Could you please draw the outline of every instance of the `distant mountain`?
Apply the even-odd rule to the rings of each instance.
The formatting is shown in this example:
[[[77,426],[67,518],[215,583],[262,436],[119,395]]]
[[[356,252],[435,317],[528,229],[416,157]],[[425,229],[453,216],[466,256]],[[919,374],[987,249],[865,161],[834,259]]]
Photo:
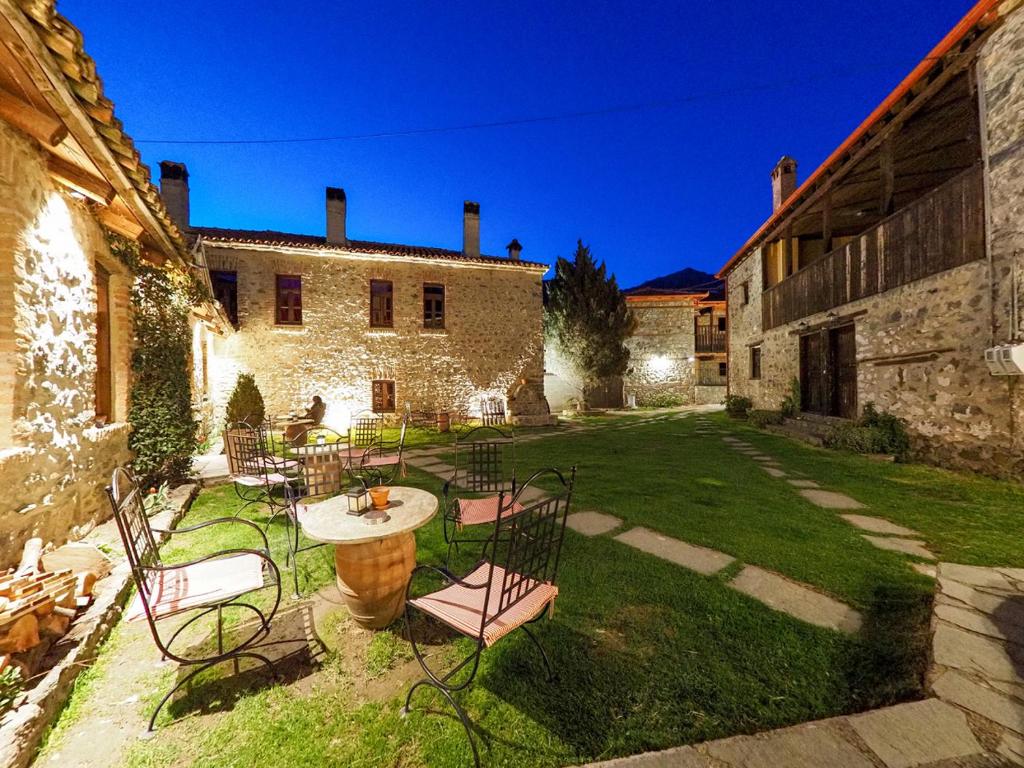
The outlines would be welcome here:
[[[676,291],[680,292],[687,291],[699,292],[708,291],[714,296],[721,295],[724,289],[723,281],[716,279],[714,275],[692,268],[687,267],[679,271],[649,280],[633,288],[623,291],[627,294],[651,294]]]

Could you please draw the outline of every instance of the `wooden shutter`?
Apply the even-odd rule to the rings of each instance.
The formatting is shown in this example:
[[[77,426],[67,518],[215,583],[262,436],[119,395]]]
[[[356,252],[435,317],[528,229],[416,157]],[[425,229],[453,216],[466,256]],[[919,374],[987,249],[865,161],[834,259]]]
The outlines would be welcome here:
[[[96,325],[96,343],[95,347],[96,363],[95,396],[95,413],[97,418],[110,421],[112,416],[111,336],[110,331],[110,299],[109,294],[110,274],[97,264],[95,270],[95,285],[97,302]]]

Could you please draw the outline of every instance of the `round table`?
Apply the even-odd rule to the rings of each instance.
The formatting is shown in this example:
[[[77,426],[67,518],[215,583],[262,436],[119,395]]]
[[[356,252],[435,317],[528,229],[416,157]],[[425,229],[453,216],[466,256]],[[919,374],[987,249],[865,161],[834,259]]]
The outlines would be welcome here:
[[[306,506],[299,504],[298,517],[302,530],[309,539],[335,545],[335,562],[338,587],[354,620],[367,629],[381,629],[394,621],[403,611],[407,584],[416,562],[416,546],[413,531],[428,523],[438,511],[438,500],[434,494],[412,487],[392,487],[386,512],[390,518],[385,522],[370,525],[360,516],[348,514],[348,500],[344,495]]]

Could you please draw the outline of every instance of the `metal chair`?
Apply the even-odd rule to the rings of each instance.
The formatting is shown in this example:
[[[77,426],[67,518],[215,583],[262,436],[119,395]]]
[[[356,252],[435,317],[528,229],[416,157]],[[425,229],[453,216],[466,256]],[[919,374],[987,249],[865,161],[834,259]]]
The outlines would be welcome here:
[[[500,426],[506,424],[506,420],[505,405],[504,401],[498,398],[489,398],[481,401],[481,423],[485,426]]]
[[[393,483],[404,470],[403,458],[404,444],[409,418],[407,413],[402,419],[398,441],[384,441],[381,433],[377,440],[366,447],[359,458],[350,465],[350,472],[353,478],[362,482],[368,487]]]
[[[475,538],[461,535],[465,526],[480,526],[493,524],[499,513],[499,496],[502,492],[510,504],[516,492],[515,462],[515,439],[513,430],[504,431],[492,426],[482,426],[471,429],[463,435],[456,435],[454,446],[454,474],[443,486],[443,531],[448,547],[445,563],[448,567],[453,547],[458,551],[458,543],[485,543],[489,538]]]
[[[341,492],[350,484],[346,469],[348,461],[348,438],[329,427],[315,426],[306,430],[297,437],[287,452],[299,463],[299,471],[294,484],[285,485],[285,507],[284,512],[287,525],[288,551],[287,563],[291,568],[293,576],[294,598],[300,597],[297,569],[297,554],[320,547],[323,542],[299,546],[300,527],[298,517],[298,504],[301,499],[325,498]]]
[[[280,572],[270,556],[267,536],[254,522],[237,518],[218,518],[189,527],[166,531],[152,528],[146,514],[138,483],[129,471],[120,467],[114,470],[110,486],[105,488],[123,542],[137,591],[136,598],[124,615],[128,621],[147,620],[154,640],[162,655],[184,666],[196,666],[160,700],[149,721],[147,734],[152,734],[158,714],[171,697],[200,673],[226,660],[234,661],[237,674],[239,658],[249,658],[262,662],[274,674],[273,664],[265,656],[252,650],[253,645],[267,636],[280,602]],[[241,525],[252,528],[263,542],[263,549],[237,548],[215,552],[185,563],[166,564],[162,562],[154,533],[179,535],[222,524]],[[197,649],[192,656],[186,651],[172,651],[171,647],[183,631],[200,619],[216,613],[217,650],[214,654]],[[258,622],[254,631],[228,649],[224,647],[222,610],[229,607],[243,608],[252,611]],[[270,586],[277,589],[273,606],[267,613],[241,598]],[[197,612],[164,640],[158,627],[158,621],[191,612]]]
[[[274,517],[284,505],[274,495],[275,489],[281,489],[295,482],[295,472],[298,466],[298,461],[273,455],[268,449],[264,432],[260,427],[254,427],[245,422],[239,422],[228,429],[224,436],[230,474],[236,494],[244,503],[235,513],[236,517],[248,506],[259,503],[267,503]]]
[[[352,418],[349,433],[350,463],[358,461],[366,449],[380,442],[383,434],[383,419],[381,415],[368,411],[363,411]]]
[[[523,493],[541,478],[556,480],[561,485],[558,491],[515,511],[502,512],[494,522],[493,532],[483,558],[465,575],[457,577],[445,568],[419,565],[412,574],[431,572],[441,577],[446,586],[420,597],[412,597],[412,578],[406,592],[405,618],[412,649],[427,677],[410,687],[402,712],[408,714],[413,695],[422,686],[432,687],[439,691],[456,712],[466,732],[477,768],[481,763],[467,715],[454,698],[454,694],[467,688],[476,676],[482,651],[517,629],[522,629],[540,652],[550,682],[554,680],[550,659],[529,627],[551,609],[558,594],[557,577],[565,526],[575,478],[575,466],[567,479],[556,468],[537,471],[513,497],[510,507],[525,499]],[[430,669],[418,644],[412,618],[414,611],[443,624],[476,641],[471,654],[444,675]],[[468,676],[461,682],[454,682],[459,672],[468,668]],[[505,494],[501,492],[499,509],[504,510]]]

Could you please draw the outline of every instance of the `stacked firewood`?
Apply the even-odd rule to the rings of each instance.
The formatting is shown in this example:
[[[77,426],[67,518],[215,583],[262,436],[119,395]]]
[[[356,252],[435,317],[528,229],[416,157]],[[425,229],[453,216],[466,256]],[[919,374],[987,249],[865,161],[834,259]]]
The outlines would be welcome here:
[[[22,679],[26,680],[37,672],[49,648],[67,632],[78,610],[87,606],[91,600],[92,589],[97,579],[109,573],[110,561],[95,547],[73,544],[42,554],[42,539],[31,539],[25,546],[20,563],[17,567],[0,572],[0,661],[20,667]]]

